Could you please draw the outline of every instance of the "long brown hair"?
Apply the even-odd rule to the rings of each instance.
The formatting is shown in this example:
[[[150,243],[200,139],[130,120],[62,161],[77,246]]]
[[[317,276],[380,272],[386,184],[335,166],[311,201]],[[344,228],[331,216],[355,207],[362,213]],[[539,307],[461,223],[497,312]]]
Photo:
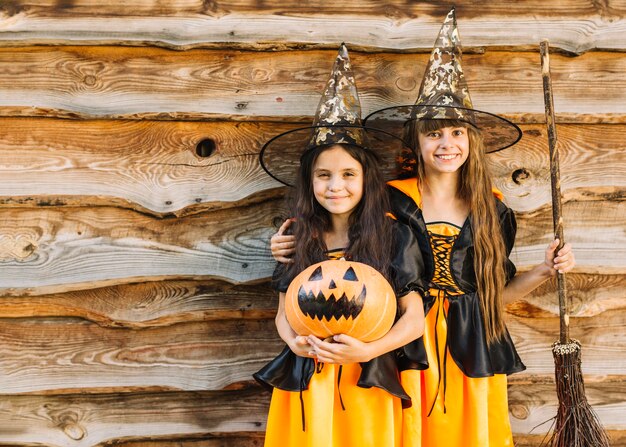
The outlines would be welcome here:
[[[352,260],[365,263],[373,267],[389,279],[389,266],[391,261],[392,232],[390,219],[385,215],[389,208],[389,201],[383,176],[379,168],[380,164],[379,158],[373,151],[356,146],[341,144],[340,146],[351,156],[361,164],[363,171],[363,196],[349,218],[349,246],[344,248],[346,256]],[[296,216],[295,231],[295,247],[294,262],[289,266],[288,275],[292,277],[311,265],[327,259],[324,233],[330,230],[331,222],[330,213],[318,203],[314,195],[312,173],[314,165],[319,155],[335,145],[319,147],[306,152],[302,157],[292,202],[292,215]]]
[[[456,196],[469,205],[474,249],[474,269],[486,333],[487,343],[494,343],[504,334],[503,305],[502,296],[506,281],[505,268],[507,255],[492,189],[492,178],[487,165],[482,137],[478,130],[465,122],[453,120],[423,120],[418,122],[413,121],[407,125],[406,134],[407,139],[416,150],[417,156],[416,172],[419,184],[424,184],[425,180],[424,163],[419,150],[418,135],[446,127],[467,127],[469,140],[469,156],[460,169],[460,180]]]

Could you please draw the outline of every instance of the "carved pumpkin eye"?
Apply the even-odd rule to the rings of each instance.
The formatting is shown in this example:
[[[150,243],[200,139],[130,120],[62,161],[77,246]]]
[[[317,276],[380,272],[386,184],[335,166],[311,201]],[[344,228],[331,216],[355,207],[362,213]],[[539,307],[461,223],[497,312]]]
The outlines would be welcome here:
[[[308,280],[311,281],[318,281],[322,280],[322,271],[321,266],[320,266],[316,268],[311,275]]]
[[[357,275],[352,267],[350,267],[345,273],[343,279],[349,281],[358,281]]]

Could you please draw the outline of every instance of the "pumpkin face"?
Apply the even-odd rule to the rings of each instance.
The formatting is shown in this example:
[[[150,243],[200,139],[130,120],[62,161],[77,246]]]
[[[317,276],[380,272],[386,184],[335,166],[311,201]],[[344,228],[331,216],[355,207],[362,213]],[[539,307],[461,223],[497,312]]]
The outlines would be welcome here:
[[[286,293],[285,305],[286,317],[294,331],[300,335],[314,335],[321,339],[338,334],[346,334],[366,342],[375,340],[386,334],[393,324],[396,313],[396,297],[391,285],[380,273],[368,265],[356,262],[339,260],[327,260],[309,267],[294,278]]]

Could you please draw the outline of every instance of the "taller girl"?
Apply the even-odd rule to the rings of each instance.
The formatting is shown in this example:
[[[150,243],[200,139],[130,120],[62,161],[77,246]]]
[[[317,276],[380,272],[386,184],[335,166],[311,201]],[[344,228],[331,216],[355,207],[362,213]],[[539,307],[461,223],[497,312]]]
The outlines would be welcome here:
[[[411,141],[417,156],[416,165],[410,169],[417,177],[390,182],[393,214],[412,228],[424,257],[426,275],[430,282],[430,291],[424,300],[426,317],[424,339],[430,367],[423,371],[404,371],[402,383],[414,400],[422,402],[422,413],[414,408],[404,410],[405,446],[452,446],[493,447],[514,446],[508,416],[506,375],[525,370],[503,321],[504,303],[523,297],[558,271],[570,271],[576,262],[568,244],[555,255],[558,241],[553,241],[546,250],[544,262],[517,277],[515,267],[508,257],[514,244],[516,225],[514,214],[501,200],[503,195],[492,189],[493,182],[486,165],[485,154],[507,148],[521,139],[521,132],[516,125],[500,117],[474,109],[461,66],[460,44],[454,9],[447,16],[433,50],[415,105],[390,108],[376,112],[366,119],[369,125],[404,128],[406,139]]]

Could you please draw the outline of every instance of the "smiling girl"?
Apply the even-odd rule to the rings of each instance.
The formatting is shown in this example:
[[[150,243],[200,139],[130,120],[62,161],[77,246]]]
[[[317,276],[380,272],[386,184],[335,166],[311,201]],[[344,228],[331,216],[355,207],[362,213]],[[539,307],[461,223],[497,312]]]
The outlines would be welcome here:
[[[485,154],[510,147],[521,138],[521,131],[516,125],[501,117],[474,109],[461,65],[460,41],[453,8],[446,19],[436,42],[415,104],[378,111],[368,117],[368,123],[378,122],[392,116],[404,128],[405,138],[416,153],[413,178],[390,182],[392,211],[397,218],[412,228],[425,261],[425,273],[430,289],[424,300],[425,328],[423,339],[429,363],[428,370],[403,370],[402,383],[410,396],[421,395],[422,409],[405,409],[403,425],[407,447],[444,445],[448,446],[513,447],[513,439],[508,415],[507,376],[525,369],[505,325],[504,306],[508,303],[520,299],[557,273],[570,271],[576,264],[569,244],[557,250],[558,240],[552,241],[545,250],[544,261],[519,275],[509,257],[514,244],[517,227],[514,212],[502,202],[502,194],[494,189]]]
[[[271,176],[286,184],[295,181],[295,192],[291,212],[295,218],[294,241],[296,253],[291,263],[278,265],[272,283],[279,293],[279,305],[275,321],[278,332],[287,345],[279,356],[254,375],[257,380],[273,389],[264,445],[286,447],[402,446],[402,408],[411,405],[411,400],[401,385],[396,350],[421,336],[423,329],[423,306],[420,293],[426,285],[422,283],[423,261],[410,228],[387,217],[389,201],[378,152],[373,149],[368,134],[376,131],[361,126],[356,92],[346,48],[342,45],[325,93],[320,103],[314,126],[295,130],[271,139],[261,151],[261,164]],[[376,341],[364,342],[344,334],[338,334],[326,341],[309,334],[296,334],[285,316],[285,292],[293,278],[310,265],[329,259],[341,258],[370,265],[388,279],[396,292],[398,313],[395,323],[386,335]],[[426,367],[424,349],[408,358],[419,367]],[[295,159],[300,161],[295,179],[285,167],[290,165],[295,172]],[[381,133],[378,138],[396,140],[388,134]],[[391,151],[392,141],[388,142],[381,151]]]

